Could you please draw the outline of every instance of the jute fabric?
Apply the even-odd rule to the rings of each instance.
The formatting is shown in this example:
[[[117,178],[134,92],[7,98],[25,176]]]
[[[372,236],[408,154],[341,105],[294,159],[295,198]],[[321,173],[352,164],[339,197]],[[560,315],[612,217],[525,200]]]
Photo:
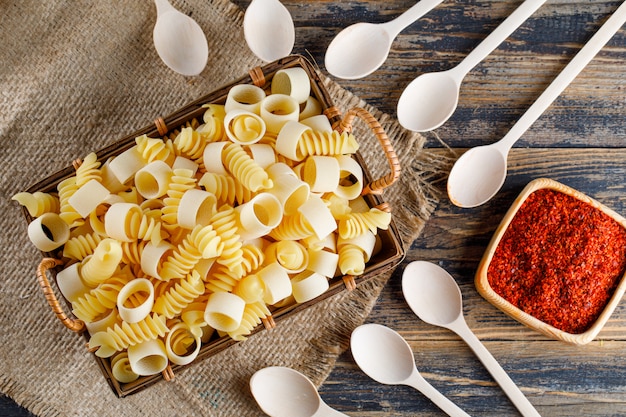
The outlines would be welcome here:
[[[0,126],[1,207],[0,318],[0,390],[38,416],[249,416],[262,415],[248,389],[249,378],[257,369],[272,365],[290,366],[308,375],[317,385],[323,383],[339,354],[347,349],[350,332],[366,318],[389,274],[367,281],[351,292],[344,292],[281,322],[278,328],[258,334],[224,352],[186,368],[172,382],[162,382],[131,396],[119,400],[112,392],[91,355],[86,351],[83,338],[67,330],[50,311],[35,280],[35,270],[42,256],[27,239],[26,224],[17,203],[11,197],[36,182],[69,165],[71,161],[103,147],[198,98],[246,74],[249,69],[262,64],[246,47],[241,28],[243,11],[226,0],[172,1],[175,6],[196,19],[209,38],[210,63],[198,77],[183,77],[168,69],[159,59],[151,41],[156,12],[151,1],[58,1],[4,0],[0,2]],[[390,202],[406,248],[415,240],[438,201],[433,182],[439,178],[446,161],[433,159],[423,148],[424,138],[401,129],[396,121],[372,108],[324,76],[325,84],[342,112],[354,106],[364,106],[376,116],[391,137],[404,169],[400,181],[384,193],[384,199]],[[367,166],[374,174],[386,172],[386,161],[374,138],[364,131],[357,134]]]

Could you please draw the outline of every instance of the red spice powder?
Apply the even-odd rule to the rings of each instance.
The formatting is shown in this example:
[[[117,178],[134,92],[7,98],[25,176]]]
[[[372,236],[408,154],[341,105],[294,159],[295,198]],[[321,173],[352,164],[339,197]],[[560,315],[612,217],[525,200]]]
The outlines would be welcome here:
[[[626,229],[605,213],[569,195],[550,189],[540,189],[530,194],[512,220],[498,245],[488,268],[487,276],[489,283],[495,292],[520,309],[540,320],[568,333],[579,334],[587,330],[599,316],[615,290],[626,270]]]

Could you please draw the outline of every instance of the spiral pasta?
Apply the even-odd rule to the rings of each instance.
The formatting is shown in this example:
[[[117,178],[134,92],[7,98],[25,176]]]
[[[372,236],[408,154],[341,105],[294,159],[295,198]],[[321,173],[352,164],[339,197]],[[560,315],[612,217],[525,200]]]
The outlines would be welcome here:
[[[91,336],[88,345],[90,350],[95,349],[96,356],[101,357],[109,357],[118,352],[145,341],[157,339],[159,337],[164,337],[169,330],[166,324],[166,318],[155,313],[138,322],[130,324],[124,321],[120,324],[116,324],[105,331],[98,332]]]
[[[102,183],[102,174],[100,170],[100,164],[95,153],[89,153],[83,160],[80,166],[76,170],[76,186],[81,187],[90,181],[95,180]]]
[[[221,255],[216,260],[218,263],[227,267],[236,275],[242,276],[243,268],[242,262],[243,256],[242,243],[237,232],[237,216],[235,210],[231,207],[227,205],[222,205],[211,219],[211,222],[218,236],[221,238],[224,245]]]
[[[224,164],[228,170],[244,187],[253,192],[271,188],[273,184],[266,171],[257,164],[246,152],[241,145],[233,143],[229,143],[224,146],[222,157]]]
[[[194,161],[199,161],[202,159],[206,143],[206,135],[202,135],[197,131],[191,127],[184,127],[181,131],[175,138],[173,143],[179,155],[182,155]]]
[[[345,216],[345,218],[340,220],[338,224],[338,228],[339,234],[342,238],[349,239],[356,237],[364,233],[368,230],[376,235],[378,229],[386,230],[390,224],[391,218],[391,213],[386,212],[376,208],[371,208],[369,211],[361,213],[351,213]]]
[[[149,163],[158,160],[165,162],[170,166],[173,164],[175,157],[174,147],[170,139],[165,141],[158,138],[151,138],[144,134],[135,138],[135,143],[136,141],[138,151],[146,162]]]
[[[162,218],[163,222],[170,225],[177,226],[178,218],[178,208],[180,204],[180,201],[185,191],[194,188],[196,181],[192,171],[187,169],[175,169],[171,178],[171,182],[167,191],[167,197],[163,199],[164,206],[162,209]]]
[[[181,278],[188,274],[202,258],[206,259],[218,257],[223,251],[224,245],[221,238],[211,225],[205,226],[198,225],[187,236],[170,257],[163,264],[160,275],[162,280],[168,280],[174,278]]]
[[[205,292],[204,282],[200,278],[198,271],[193,271],[184,279],[182,279],[178,282],[164,294],[158,297],[155,301],[153,311],[170,319],[181,314],[184,308]]]
[[[197,184],[201,186],[207,191],[215,195],[219,203],[232,205],[233,206],[250,201],[253,197],[253,193],[230,175],[225,175],[209,172],[205,172]]]
[[[80,214],[69,204],[69,200],[76,192],[79,188],[76,183],[76,177],[72,176],[60,182],[57,187],[60,203],[59,216],[72,228],[77,227],[84,224],[84,220]]]
[[[301,213],[297,213],[290,216],[284,216],[280,224],[268,234],[276,240],[300,240],[314,235],[314,231],[309,222],[304,217]]]
[[[82,260],[89,255],[93,254],[94,251],[98,245],[103,239],[102,235],[95,232],[83,234],[70,238],[65,244],[63,251],[63,256],[75,260]]]
[[[120,276],[114,276],[104,282],[89,292],[84,294],[72,303],[72,312],[75,316],[84,321],[89,323],[94,321],[100,316],[116,307],[116,302],[117,296],[121,289],[130,281],[130,277]]]
[[[271,313],[264,302],[256,302],[251,304],[246,304],[244,310],[242,319],[239,327],[234,331],[227,333],[231,338],[238,341],[246,340],[246,336],[250,335],[253,329],[263,321],[261,320],[271,315]]]
[[[12,200],[16,201],[27,209],[31,217],[38,217],[45,213],[51,212],[58,213],[60,209],[60,203],[58,198],[50,194],[37,191],[33,193],[23,192],[18,193],[13,196]]]

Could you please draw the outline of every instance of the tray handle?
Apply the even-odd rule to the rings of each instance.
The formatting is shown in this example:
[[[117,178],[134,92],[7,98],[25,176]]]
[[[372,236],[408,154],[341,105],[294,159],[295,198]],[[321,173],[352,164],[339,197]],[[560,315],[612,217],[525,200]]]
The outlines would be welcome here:
[[[400,175],[401,171],[399,160],[388,136],[378,121],[366,110],[362,108],[356,107],[349,110],[343,118],[334,128],[340,132],[351,132],[354,119],[358,117],[365,122],[375,135],[382,147],[390,167],[389,173],[371,182],[364,187],[362,194],[374,194],[379,195],[388,187],[397,181]]]
[[[79,333],[85,330],[85,323],[81,320],[71,318],[66,315],[61,306],[47,278],[47,271],[62,264],[62,261],[54,258],[43,258],[37,269],[37,278],[47,301],[52,310],[60,321],[69,329],[75,332]]]

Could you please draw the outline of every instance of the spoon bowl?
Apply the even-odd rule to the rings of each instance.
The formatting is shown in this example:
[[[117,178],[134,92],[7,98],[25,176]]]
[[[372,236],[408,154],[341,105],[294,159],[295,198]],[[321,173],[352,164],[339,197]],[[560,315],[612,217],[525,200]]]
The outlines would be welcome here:
[[[393,42],[399,33],[405,28],[442,2],[444,0],[422,0],[399,16],[389,22],[376,24],[363,22],[354,24],[341,31],[331,42],[326,52],[325,59],[325,65],[328,72],[336,77],[344,79],[357,79],[362,78],[376,71],[386,60]]]
[[[428,131],[439,127],[446,122],[454,112],[458,103],[462,78],[457,77],[453,70],[422,74],[413,80],[404,90],[397,105],[397,114],[399,122],[407,129],[418,132]]]
[[[264,368],[256,372],[250,379],[250,389],[261,410],[271,417],[310,417],[317,416],[338,417],[346,415],[331,408],[323,402],[315,386],[306,376],[291,368],[275,366]]]
[[[157,11],[157,19],[153,31],[153,42],[158,55],[169,68],[185,76],[194,76],[200,74],[208,62],[208,44],[206,36],[196,21],[175,9],[167,0],[155,0]]]
[[[466,413],[438,391],[421,376],[416,367],[413,353],[411,348],[402,336],[393,330],[385,326],[372,323],[359,326],[352,332],[350,344],[352,353],[356,363],[369,377],[380,383],[388,385],[405,385],[410,386],[421,392],[449,415],[455,417],[469,417]]]
[[[245,39],[251,51],[258,57],[264,61],[269,62],[288,56],[292,51],[295,41],[295,29],[292,17],[287,8],[278,0],[252,0],[245,12],[243,24],[244,34]]]
[[[495,144],[472,148],[466,152],[457,160],[449,174],[447,185],[448,196],[453,204],[465,208],[476,207],[491,199],[497,193],[504,183],[507,173],[507,162],[508,150],[503,151]]]
[[[447,271],[435,264],[422,261],[413,261],[405,268],[402,278],[402,288],[403,294],[409,306],[418,317],[427,323],[452,330],[457,334],[467,343],[521,413],[524,416],[540,417],[540,415],[485,347],[468,327],[463,316],[462,294],[455,280]]]

